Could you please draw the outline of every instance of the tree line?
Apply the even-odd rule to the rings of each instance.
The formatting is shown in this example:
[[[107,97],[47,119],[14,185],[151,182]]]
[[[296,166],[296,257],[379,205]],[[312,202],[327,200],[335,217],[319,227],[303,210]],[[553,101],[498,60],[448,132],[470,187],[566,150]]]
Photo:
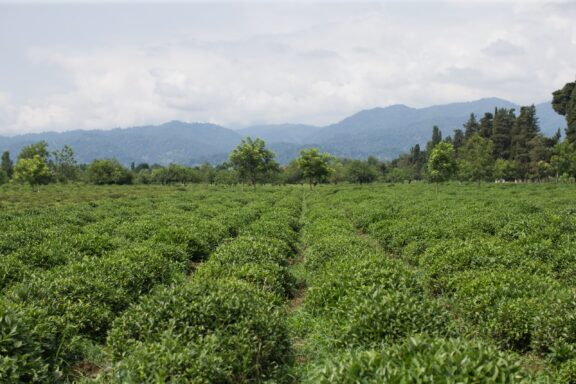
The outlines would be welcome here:
[[[322,153],[316,148],[302,150],[299,157],[283,167],[275,161],[275,153],[268,149],[262,139],[245,138],[231,153],[228,160],[216,166],[207,163],[197,166],[187,166],[176,164],[164,165],[141,163],[126,167],[115,159],[97,159],[88,164],[80,164],[76,161],[73,149],[66,145],[58,151],[49,151],[47,142],[43,141],[25,146],[17,156],[16,163],[12,160],[9,151],[3,151],[0,167],[0,184],[11,182],[28,184],[36,191],[40,186],[52,183],[66,183],[81,182],[99,185],[114,184],[181,184],[202,183],[231,185],[243,183],[255,186],[260,183],[281,184],[308,184],[313,187],[321,183],[339,183],[343,182],[368,183],[381,179],[386,173],[386,164],[373,157],[365,161],[359,160],[339,159],[327,153]]]
[[[553,137],[546,137],[541,133],[534,105],[521,107],[518,115],[514,109],[498,108],[479,118],[472,113],[461,129],[455,129],[452,135],[444,138],[440,129],[434,125],[431,138],[423,149],[417,143],[406,153],[386,163],[372,156],[365,160],[354,160],[335,157],[316,148],[301,150],[300,157],[281,167],[275,160],[275,155],[261,139],[245,138],[231,153],[227,162],[214,166],[207,163],[192,167],[175,164],[165,166],[145,163],[133,164],[127,168],[114,159],[98,159],[89,164],[77,164],[72,147],[66,146],[52,153],[44,141],[25,146],[20,152],[14,165],[7,150],[2,155],[0,166],[0,184],[12,181],[30,184],[34,190],[40,185],[57,182],[84,182],[96,184],[185,184],[189,183],[232,184],[245,183],[254,186],[259,183],[288,184],[309,184],[311,188],[317,184],[349,182],[362,184],[376,181],[395,182],[427,180],[434,183],[448,180],[475,181],[573,181],[576,177],[576,82],[571,82],[553,93],[552,105],[555,111],[566,118],[567,124],[563,141],[559,129]]]
[[[391,161],[388,165],[389,174],[387,179],[398,180],[426,180],[437,182],[453,179],[464,181],[514,181],[518,182],[567,181],[574,182],[576,177],[576,82],[571,82],[553,93],[552,105],[555,111],[566,118],[567,125],[563,141],[560,129],[551,137],[546,137],[541,133],[534,105],[521,107],[518,115],[514,109],[497,108],[492,112],[486,112],[480,119],[472,113],[461,129],[455,129],[452,135],[444,138],[439,128],[435,125],[432,130],[432,137],[423,150],[417,143],[409,152]]]

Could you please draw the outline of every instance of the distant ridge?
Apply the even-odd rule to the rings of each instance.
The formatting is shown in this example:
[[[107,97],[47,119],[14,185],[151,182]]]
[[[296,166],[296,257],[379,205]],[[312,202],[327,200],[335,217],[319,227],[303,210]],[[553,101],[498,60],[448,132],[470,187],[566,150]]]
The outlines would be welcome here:
[[[87,163],[97,158],[116,158],[121,162],[127,165],[133,162],[137,163],[141,162],[156,163],[165,165],[170,163],[193,164],[202,159],[208,159],[216,154],[226,154],[237,145],[241,138],[240,134],[232,130],[217,125],[205,123],[186,123],[178,121],[173,121],[159,125],[155,125],[107,130],[79,130],[57,133],[29,134],[7,138],[0,136],[0,149],[4,150],[8,149],[15,156],[23,146],[42,140],[47,141],[51,150],[60,148],[67,143],[75,150],[77,160],[82,163]]]
[[[384,159],[391,159],[406,151],[415,143],[424,144],[429,139],[433,125],[439,126],[444,136],[451,135],[454,129],[460,128],[472,112],[479,118],[486,112],[491,112],[496,108],[514,108],[519,111],[520,105],[498,98],[486,98],[475,101],[454,103],[420,108],[414,108],[399,104],[360,111],[336,123],[323,127],[301,124],[283,124],[257,125],[237,130],[232,130],[215,124],[172,121],[165,124],[107,130],[78,130],[59,133],[53,132],[6,137],[0,137],[0,150],[9,150],[14,158],[23,146],[42,140],[47,141],[51,150],[59,149],[67,143],[75,150],[77,161],[87,163],[96,158],[114,157],[125,164],[144,162],[166,165],[172,163],[195,165],[206,161],[215,164],[226,160],[229,152],[246,136],[262,137],[275,152],[280,163],[286,163],[296,156],[302,148],[316,146],[335,155],[353,158],[365,158],[371,155]],[[542,132],[548,136],[553,135],[557,129],[565,127],[565,120],[554,112],[549,102],[536,105]]]

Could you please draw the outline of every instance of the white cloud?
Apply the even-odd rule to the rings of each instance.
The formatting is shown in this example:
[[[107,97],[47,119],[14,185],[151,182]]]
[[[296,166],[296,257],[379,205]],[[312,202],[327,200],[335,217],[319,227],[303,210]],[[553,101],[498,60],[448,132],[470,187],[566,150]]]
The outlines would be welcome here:
[[[168,120],[207,121],[225,125],[293,122],[329,124],[361,109],[397,103],[420,106],[494,96],[522,103],[540,102],[549,98],[552,91],[573,79],[576,56],[575,32],[571,16],[561,9],[538,3],[501,4],[495,9],[493,4],[408,4],[394,3],[354,5],[292,4],[267,5],[243,4],[236,20],[220,22],[216,6],[209,12],[211,19],[202,23],[150,26],[159,30],[157,36],[144,39],[100,38],[88,37],[84,45],[61,38],[56,42],[29,44],[23,48],[32,72],[35,67],[52,68],[65,74],[73,86],[40,97],[10,89],[0,84],[0,133],[8,134],[37,131],[88,128],[107,128],[164,122]],[[190,6],[190,11],[203,12],[206,6]],[[423,15],[417,16],[414,7],[419,7]]]

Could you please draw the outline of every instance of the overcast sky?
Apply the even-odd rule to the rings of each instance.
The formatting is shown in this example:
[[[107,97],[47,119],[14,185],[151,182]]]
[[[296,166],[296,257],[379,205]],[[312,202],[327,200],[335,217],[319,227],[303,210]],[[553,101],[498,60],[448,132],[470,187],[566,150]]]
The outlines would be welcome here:
[[[0,0],[0,135],[56,130],[108,128],[162,123],[169,120],[204,121],[235,127],[261,123],[297,122],[323,125],[335,122],[362,109],[399,103],[417,107],[496,96],[525,105],[550,100],[551,92],[576,78],[576,2],[554,3],[541,1],[473,2],[379,2],[285,1],[185,2],[173,3],[122,1],[59,3],[44,1],[14,3]]]

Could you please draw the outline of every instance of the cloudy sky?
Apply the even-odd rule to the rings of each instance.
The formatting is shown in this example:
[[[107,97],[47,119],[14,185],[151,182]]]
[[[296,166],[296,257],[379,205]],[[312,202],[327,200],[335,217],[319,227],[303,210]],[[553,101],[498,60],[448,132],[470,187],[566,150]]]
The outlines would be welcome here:
[[[433,2],[259,1],[204,2],[187,1],[168,4],[157,1],[52,2],[48,1],[16,2],[0,0],[0,135],[56,130],[109,128],[161,123],[169,120],[206,121],[233,127],[264,123],[300,122],[320,125],[335,122],[359,110],[399,103],[417,107],[496,96],[527,105],[549,100],[551,92],[576,78],[576,2],[525,1]]]

